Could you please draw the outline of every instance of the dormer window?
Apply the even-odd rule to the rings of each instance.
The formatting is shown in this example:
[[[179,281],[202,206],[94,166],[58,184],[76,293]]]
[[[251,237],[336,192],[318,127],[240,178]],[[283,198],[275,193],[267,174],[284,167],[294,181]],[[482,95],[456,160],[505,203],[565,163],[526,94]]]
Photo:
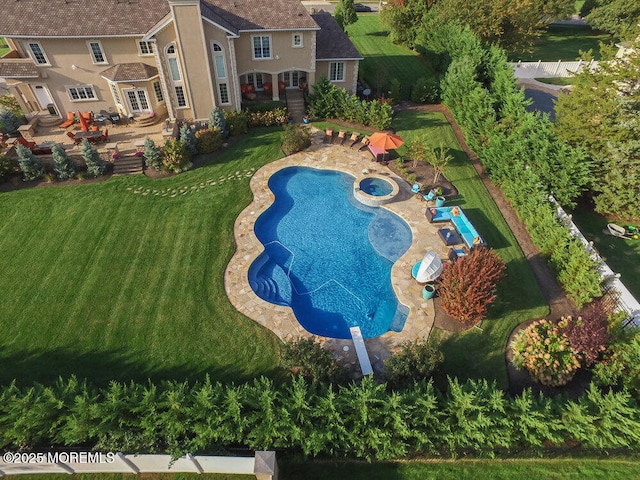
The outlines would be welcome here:
[[[28,46],[31,52],[31,55],[37,65],[49,65],[49,62],[40,43],[38,42],[28,42]]]
[[[87,44],[94,64],[107,64],[106,56],[105,55],[100,41],[88,41]]]
[[[299,48],[303,47],[303,38],[302,33],[294,33],[292,36],[292,47],[295,48]]]

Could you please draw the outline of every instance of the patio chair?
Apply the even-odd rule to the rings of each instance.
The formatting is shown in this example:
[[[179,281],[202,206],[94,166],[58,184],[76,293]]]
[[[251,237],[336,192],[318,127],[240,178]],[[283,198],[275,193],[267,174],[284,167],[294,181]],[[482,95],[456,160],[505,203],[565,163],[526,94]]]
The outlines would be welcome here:
[[[431,189],[427,194],[423,196],[423,199],[426,201],[433,201],[436,196],[436,191],[435,189]]]
[[[346,138],[346,131],[344,130],[340,130],[336,139],[336,144],[341,145],[343,144]]]
[[[421,188],[420,184],[416,183],[414,183],[411,189],[412,193],[416,194],[420,193]]]
[[[323,141],[325,143],[332,143],[333,137],[333,129],[326,129],[325,131],[325,135]]]
[[[369,136],[365,136],[362,140],[361,143],[363,144],[357,149],[360,151],[362,151],[368,148],[370,142],[370,138]]]
[[[82,142],[82,138],[76,138],[75,134],[71,132],[67,132],[67,136],[74,142],[74,145],[78,145]]]
[[[33,149],[36,145],[36,142],[31,142],[25,139],[24,137],[20,136],[21,137],[17,137],[16,142],[17,143],[23,146],[28,149],[33,151]]]
[[[100,138],[100,141],[104,143],[106,143],[107,142],[109,137],[108,136],[108,129],[105,128],[104,132],[103,133]]]
[[[75,113],[73,112],[67,112],[67,120],[63,122],[63,123],[58,126],[61,128],[66,129],[73,125],[75,122]]]
[[[350,148],[351,148],[357,143],[358,143],[360,136],[357,132],[353,132],[348,141],[350,142],[349,147]]]

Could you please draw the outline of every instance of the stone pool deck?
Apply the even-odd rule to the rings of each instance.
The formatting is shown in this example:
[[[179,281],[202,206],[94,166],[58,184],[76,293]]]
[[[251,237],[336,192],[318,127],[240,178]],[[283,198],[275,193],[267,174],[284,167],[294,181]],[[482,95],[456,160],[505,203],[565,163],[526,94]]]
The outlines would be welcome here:
[[[428,338],[434,323],[434,309],[432,300],[424,300],[422,296],[422,286],[411,277],[411,267],[423,258],[428,250],[434,250],[441,259],[446,259],[448,250],[437,236],[437,227],[429,223],[425,217],[426,202],[412,194],[410,185],[381,164],[375,163],[367,151],[362,152],[342,146],[323,143],[324,132],[314,131],[312,145],[308,149],[264,166],[253,175],[250,184],[254,197],[253,201],[236,219],[234,230],[236,251],[225,271],[225,288],[228,298],[237,310],[272,331],[283,341],[313,336],[301,327],[290,308],[265,302],[254,293],[248,282],[248,268],[253,261],[264,249],[253,232],[254,221],[274,202],[274,196],[268,186],[268,179],[277,171],[290,166],[301,166],[345,172],[355,177],[362,176],[363,170],[393,178],[399,185],[400,191],[393,201],[382,206],[403,218],[411,228],[413,239],[411,247],[392,267],[392,284],[399,301],[410,309],[403,332],[389,332],[377,338],[364,340],[375,371],[380,371],[384,360],[405,341]],[[320,338],[340,362],[357,370],[358,363],[352,340]]]

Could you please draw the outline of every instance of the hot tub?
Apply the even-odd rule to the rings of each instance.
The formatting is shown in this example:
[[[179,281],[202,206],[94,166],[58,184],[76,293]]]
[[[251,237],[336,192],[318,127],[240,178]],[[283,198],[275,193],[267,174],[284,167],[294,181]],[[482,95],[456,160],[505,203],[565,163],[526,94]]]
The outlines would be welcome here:
[[[389,177],[383,175],[371,174],[356,179],[354,183],[354,197],[362,203],[368,206],[376,206],[391,202],[399,192],[399,187],[397,183]]]

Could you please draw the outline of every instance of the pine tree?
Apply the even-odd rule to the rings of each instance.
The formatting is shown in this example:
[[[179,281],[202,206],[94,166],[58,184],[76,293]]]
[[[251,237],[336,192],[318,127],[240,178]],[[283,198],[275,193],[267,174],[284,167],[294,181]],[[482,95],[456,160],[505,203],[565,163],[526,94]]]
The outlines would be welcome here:
[[[87,139],[83,139],[81,146],[81,155],[85,162],[86,163],[88,175],[94,177],[100,176],[104,174],[106,170],[106,166],[105,162],[101,159],[99,154],[95,148],[89,143]]]
[[[350,24],[357,22],[358,18],[357,13],[356,15],[354,0],[339,0],[334,13],[334,17],[337,22],[341,28],[345,31]]]
[[[24,180],[35,180],[41,178],[45,172],[44,167],[41,161],[35,157],[31,150],[18,143],[16,150],[18,158],[18,163],[21,170],[23,172]]]
[[[0,128],[3,133],[15,134],[18,128],[21,124],[20,120],[16,114],[12,111],[3,107],[0,111]]]
[[[52,155],[55,165],[54,169],[57,175],[59,180],[64,180],[72,178],[75,176],[76,170],[69,157],[63,147],[59,144],[55,144],[52,148]]]
[[[145,159],[145,163],[147,168],[153,168],[156,170],[160,170],[162,166],[162,153],[161,149],[157,146],[155,144],[151,138],[147,137],[144,144],[144,151],[143,155]]]
[[[194,130],[191,129],[190,126],[185,123],[183,123],[180,129],[180,142],[184,143],[187,149],[191,155],[195,155],[198,153],[196,140],[195,137]]]
[[[212,109],[209,116],[210,122],[211,127],[216,128],[221,132],[223,138],[227,138],[229,134],[229,129],[228,129],[224,113],[219,107],[215,107],[217,108]]]

